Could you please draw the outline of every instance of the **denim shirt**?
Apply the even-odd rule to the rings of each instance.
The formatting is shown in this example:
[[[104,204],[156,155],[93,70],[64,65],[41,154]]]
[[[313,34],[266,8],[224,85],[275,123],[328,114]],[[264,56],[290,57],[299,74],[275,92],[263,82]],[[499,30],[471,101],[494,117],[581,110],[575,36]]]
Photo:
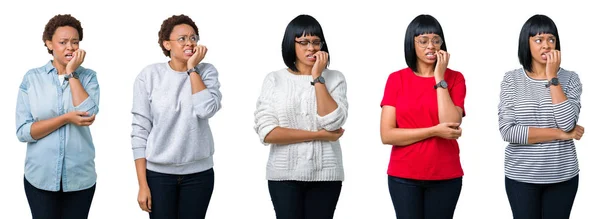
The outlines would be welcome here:
[[[16,110],[16,134],[20,142],[27,142],[27,147],[25,163],[25,177],[30,184],[39,189],[50,191],[60,191],[62,181],[62,191],[66,192],[83,190],[92,187],[96,181],[95,162],[94,164],[95,151],[89,127],[85,126],[79,126],[69,123],[52,132],[43,138],[35,140],[31,135],[31,126],[35,122],[54,118],[72,111],[87,111],[90,116],[98,113],[99,95],[99,88],[95,71],[79,67],[76,71],[83,87],[89,96],[78,106],[73,105],[69,81],[59,81],[57,71],[50,60],[45,66],[29,70],[25,75],[19,89]]]

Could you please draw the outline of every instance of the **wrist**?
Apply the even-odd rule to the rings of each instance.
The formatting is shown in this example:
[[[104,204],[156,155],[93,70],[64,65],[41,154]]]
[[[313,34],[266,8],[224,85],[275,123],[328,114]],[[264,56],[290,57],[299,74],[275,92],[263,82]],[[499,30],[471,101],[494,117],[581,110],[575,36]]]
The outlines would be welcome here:
[[[556,128],[552,129],[555,131],[557,136],[558,136],[558,140],[568,140],[572,139],[569,134],[569,133],[566,132],[562,130]]]
[[[60,123],[63,125],[65,125],[69,123],[69,116],[68,118],[70,111],[69,113],[61,114],[63,115],[59,116]]]
[[[427,133],[429,137],[437,137],[439,134],[437,130],[437,126],[438,125],[427,128]]]
[[[312,139],[317,140],[323,140],[323,136],[322,131],[324,130],[318,130],[320,131],[312,132],[313,136]]]

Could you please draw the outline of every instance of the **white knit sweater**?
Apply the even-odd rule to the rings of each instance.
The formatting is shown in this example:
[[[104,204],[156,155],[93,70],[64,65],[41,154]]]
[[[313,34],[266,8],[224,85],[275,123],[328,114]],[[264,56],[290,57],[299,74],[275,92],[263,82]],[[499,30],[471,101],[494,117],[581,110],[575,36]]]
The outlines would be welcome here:
[[[285,180],[308,181],[343,181],[344,175],[341,150],[339,141],[311,141],[286,145],[270,144],[264,142],[265,136],[276,127],[280,127],[312,131],[323,129],[332,131],[340,128],[346,122],[348,107],[346,96],[346,82],[342,73],[334,70],[325,69],[322,74],[326,82],[326,87],[338,106],[334,111],[322,117],[317,114],[317,107],[315,87],[310,84],[313,76],[307,75],[296,75],[289,72],[284,68],[267,75],[263,83],[262,90],[257,102],[255,114],[255,130],[259,136],[261,142],[266,145],[270,145],[270,154],[267,166],[267,179],[278,181]]]

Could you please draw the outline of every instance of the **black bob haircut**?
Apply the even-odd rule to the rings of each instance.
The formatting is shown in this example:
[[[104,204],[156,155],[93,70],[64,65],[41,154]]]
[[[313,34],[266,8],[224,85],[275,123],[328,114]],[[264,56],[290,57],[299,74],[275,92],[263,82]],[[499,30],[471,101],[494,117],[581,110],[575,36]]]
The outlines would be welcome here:
[[[557,28],[554,22],[548,16],[544,15],[537,14],[528,19],[523,26],[521,30],[519,38],[518,55],[519,61],[525,70],[531,72],[532,70],[532,57],[530,49],[529,38],[535,36],[539,34],[552,34],[556,39],[556,50],[560,50],[560,41]]]
[[[447,51],[446,44],[442,28],[439,22],[431,15],[421,14],[413,19],[407,28],[406,32],[404,45],[405,57],[406,62],[408,66],[412,71],[417,72],[417,62],[418,58],[416,55],[415,45],[415,41],[414,37],[424,34],[436,34],[440,36],[444,43],[441,46],[441,50]]]
[[[298,71],[298,70],[295,64],[296,58],[295,41],[297,37],[306,36],[317,36],[324,43],[320,51],[323,51],[329,53],[325,38],[321,27],[317,20],[313,17],[309,15],[299,15],[290,22],[287,27],[285,31],[284,36],[282,43],[282,55],[285,65],[293,71]],[[327,65],[329,65],[331,58],[330,54]]]

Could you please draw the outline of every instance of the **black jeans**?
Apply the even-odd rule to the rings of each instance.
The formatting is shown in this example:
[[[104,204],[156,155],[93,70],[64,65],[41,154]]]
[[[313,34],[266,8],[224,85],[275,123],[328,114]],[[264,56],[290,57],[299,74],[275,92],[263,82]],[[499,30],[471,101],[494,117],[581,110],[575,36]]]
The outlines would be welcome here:
[[[396,219],[452,219],[457,202],[459,198],[462,186],[462,177],[446,180],[415,180],[388,176],[388,184],[389,190],[396,214]]]
[[[60,190],[61,191],[55,192],[43,190],[36,188],[32,185],[24,178],[24,185],[25,191],[32,215],[32,219],[84,219],[88,218],[88,214],[90,209],[95,190],[96,185],[84,190],[71,192],[62,192],[62,182]]]
[[[332,219],[341,192],[342,182],[338,181],[309,182],[297,181],[268,181],[268,185],[270,194],[274,207],[276,213],[277,219]]]
[[[152,205],[149,215],[151,219],[201,219],[205,218],[214,187],[214,172],[212,168],[211,169],[197,173],[182,175],[165,174],[147,170],[146,174],[148,185],[150,189]]]
[[[506,191],[511,207],[514,219],[565,219],[569,218],[578,187],[578,175],[564,182],[549,184],[534,184],[521,182],[507,178],[505,178],[505,183]]]

